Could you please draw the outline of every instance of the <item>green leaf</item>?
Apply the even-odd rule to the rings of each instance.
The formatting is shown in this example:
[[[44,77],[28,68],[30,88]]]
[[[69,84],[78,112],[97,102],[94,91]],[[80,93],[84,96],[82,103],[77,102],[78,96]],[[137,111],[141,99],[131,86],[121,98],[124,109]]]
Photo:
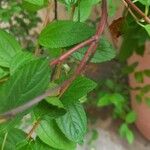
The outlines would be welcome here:
[[[36,138],[36,141],[34,143],[32,147],[33,147],[33,150],[57,150],[55,149],[50,147],[38,138]]]
[[[39,126],[36,131],[37,135],[43,142],[52,147],[57,149],[70,150],[75,149],[75,143],[72,142],[67,139],[59,129],[57,126],[56,122],[53,120],[47,119],[49,120],[42,120]]]
[[[112,103],[113,104],[119,109],[120,107],[120,110],[123,105],[125,101],[125,100],[122,94],[118,93],[113,93],[110,98]]]
[[[148,97],[146,97],[145,100],[146,104],[150,107],[150,98]]]
[[[12,130],[12,129],[20,124],[20,120],[22,119],[22,114],[20,115],[18,115],[11,120],[9,120],[6,122],[0,123],[0,135],[1,133],[1,132],[8,131]],[[0,119],[0,121],[1,121],[1,120]]]
[[[65,114],[66,112],[67,111],[63,108],[58,107],[54,105],[49,104],[45,101],[44,101],[40,103],[33,109],[33,117],[36,119],[40,119],[38,118],[42,119],[44,118],[55,119]]]
[[[149,35],[150,37],[150,25],[148,24],[149,25],[145,25],[143,26]]]
[[[125,119],[127,124],[130,124],[135,122],[137,118],[137,114],[133,111],[132,111],[128,113]]]
[[[150,77],[150,70],[146,69],[148,70],[144,70],[144,72],[143,72],[145,76]]]
[[[41,118],[40,119],[50,118],[48,119],[55,119],[65,114],[66,112],[66,111],[62,103],[59,99],[60,98],[54,97],[48,97],[47,96],[46,101],[43,101],[41,102],[34,108],[33,113],[33,118],[37,120],[37,119]]]
[[[126,137],[129,144],[132,144],[134,140],[134,136],[132,131],[130,130],[128,130]]]
[[[98,44],[100,44],[97,50],[97,52],[94,57],[93,56],[92,62],[96,63],[100,63],[112,60],[114,57],[115,59],[116,53],[116,51],[112,45],[111,43],[110,45],[110,43],[107,39],[103,37],[103,38],[100,39],[100,43]]]
[[[76,8],[74,16],[74,20],[77,21],[78,21],[78,17],[79,15],[78,14],[80,8],[80,21],[83,22],[88,19],[89,15],[90,16],[93,6],[97,4],[97,3],[101,1],[102,0],[81,0],[81,1],[78,7]]]
[[[48,4],[48,0],[23,0],[23,5],[22,3],[23,7],[24,8],[29,11],[34,12],[35,12],[40,9],[44,7]]]
[[[109,79],[107,79],[105,85],[106,83],[106,85],[109,89],[114,90],[115,86],[115,84],[113,80]]]
[[[134,140],[134,136],[132,131],[128,128],[127,124],[123,123],[125,124],[122,124],[119,130],[120,135],[124,138],[127,139],[128,143],[131,144],[132,144]]]
[[[98,101],[97,106],[98,106],[102,107],[107,106],[112,104],[110,100],[111,95],[108,93],[104,93],[100,98]]]
[[[49,48],[44,50],[47,51],[45,52],[49,54],[47,55],[51,58],[50,59],[58,58],[57,57],[61,56],[63,49],[61,48],[56,49],[52,48],[53,49]]]
[[[126,116],[125,120],[127,124],[130,124],[135,122],[137,118],[137,116],[135,112],[134,111],[130,111],[132,112],[129,112]]]
[[[113,93],[110,98],[111,101],[114,106],[114,113],[116,117],[124,118],[122,117],[125,115],[125,111],[124,106],[126,105],[125,101],[126,103],[124,96],[122,94],[118,93]]]
[[[150,0],[137,0],[144,5],[148,6],[149,4],[150,6]]]
[[[4,76],[8,75],[8,71],[3,70],[5,69],[0,68],[0,79],[6,77]]]
[[[36,56],[35,58],[34,55],[30,53],[26,52],[21,52],[17,54],[12,58],[12,61],[10,65],[10,73],[11,75],[18,69],[24,65],[24,64],[29,63],[34,60],[36,60]]]
[[[11,63],[12,57],[14,57],[17,53],[21,51],[21,48],[17,41],[16,41],[14,37],[13,37],[8,33],[4,31],[1,28],[0,31],[0,66],[7,67],[9,67]]]
[[[124,66],[122,69],[122,73],[126,75],[127,75],[134,72],[135,68],[138,66],[138,62],[135,62],[130,65]]]
[[[63,103],[64,104],[68,104],[74,102],[78,100],[82,97],[86,95],[95,88],[97,84],[93,81],[85,77],[79,77],[74,81],[73,82],[67,90],[62,96],[61,99]]]
[[[76,142],[80,143],[83,139],[85,135],[87,128],[87,121],[85,112],[82,106],[79,102],[75,102],[77,103],[74,103],[70,105],[66,106],[67,113],[63,116],[59,118],[56,120],[57,124],[61,130],[65,135],[67,138],[74,142]]]
[[[143,72],[135,72],[134,76],[135,76],[136,81],[140,83],[143,83],[144,79]]]
[[[150,84],[146,84],[148,85],[143,85],[145,86],[141,87],[140,91],[143,97],[144,95],[144,94],[148,93],[150,90]]]
[[[87,100],[87,95],[84,96],[79,99],[80,104],[81,103],[85,103],[88,99]]]
[[[48,103],[59,108],[64,108],[63,104],[59,99],[58,97],[47,97],[46,100]]]
[[[47,48],[58,48],[71,46],[75,44],[79,43],[87,39],[93,35],[94,33],[94,32],[93,28],[92,28],[87,25],[83,23],[70,21],[57,21],[50,23],[41,33],[39,39],[39,43],[43,46]]]
[[[16,150],[17,146],[18,143],[26,139],[26,134],[22,131],[18,129],[14,129],[8,132],[9,133],[5,132],[0,134],[0,148],[2,148],[2,144],[4,140],[4,136],[6,136],[5,144],[4,146],[4,150]]]
[[[143,95],[139,94],[137,94],[136,97],[136,102],[140,104],[142,101]]]
[[[35,141],[30,141],[27,143],[23,141],[23,143],[21,143],[17,144],[17,150],[57,150],[53,148],[52,148],[46,144],[38,138],[36,138]]]
[[[114,57],[115,59],[116,53],[116,51],[113,47],[108,41],[107,39],[103,37],[104,38],[101,38],[99,45],[99,47],[98,47],[96,52],[91,61],[91,62],[96,63],[100,63],[112,60]],[[80,51],[74,53],[73,56],[74,57],[79,60],[81,60],[83,58],[84,54],[87,49],[87,46],[86,48],[80,49]]]
[[[77,0],[64,0],[65,4],[68,6],[72,6],[76,4],[77,2]]]
[[[0,87],[0,98],[1,96],[0,103],[1,103],[0,108],[0,113],[4,112],[21,105],[30,100],[43,93],[46,89],[47,88],[50,76],[50,74],[48,62],[47,60],[39,59],[26,64],[20,69],[13,74],[7,82]]]
[[[33,141],[29,141],[29,142],[26,140],[25,140],[21,141],[22,142],[17,143],[16,150],[23,150],[21,149],[26,150],[33,150],[32,147],[33,149],[33,144],[32,146]]]
[[[140,55],[143,55],[144,53],[144,46],[146,41],[149,40],[150,36],[147,33],[144,28],[140,26],[136,23],[134,18],[130,15],[128,14],[123,23],[122,32],[123,37],[123,41],[120,49],[119,59],[122,61],[127,61],[125,60],[133,54],[133,52],[135,52]],[[138,53],[137,51],[138,49]]]

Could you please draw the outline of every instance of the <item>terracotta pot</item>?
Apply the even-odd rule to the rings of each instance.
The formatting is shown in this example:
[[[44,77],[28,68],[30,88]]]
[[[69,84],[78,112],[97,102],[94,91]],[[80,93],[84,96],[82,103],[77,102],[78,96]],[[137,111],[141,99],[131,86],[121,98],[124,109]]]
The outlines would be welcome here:
[[[141,103],[139,104],[136,99],[136,95],[138,94],[138,91],[131,91],[131,102],[133,109],[137,114],[138,118],[137,117],[136,125],[139,130],[144,136],[145,137],[149,140],[150,140],[150,106],[147,105],[144,99],[143,99]],[[141,71],[146,69],[150,69],[150,44],[149,42],[146,46],[146,48],[144,56],[142,57],[135,54],[128,60],[128,63],[131,64],[135,62],[138,62],[139,64],[135,71]],[[134,74],[130,74],[132,75],[129,75],[129,80],[130,86],[134,87],[147,85],[150,84],[150,77],[144,77],[144,81],[141,85],[141,83],[137,83],[135,79]],[[150,92],[146,94],[146,96],[150,97]]]

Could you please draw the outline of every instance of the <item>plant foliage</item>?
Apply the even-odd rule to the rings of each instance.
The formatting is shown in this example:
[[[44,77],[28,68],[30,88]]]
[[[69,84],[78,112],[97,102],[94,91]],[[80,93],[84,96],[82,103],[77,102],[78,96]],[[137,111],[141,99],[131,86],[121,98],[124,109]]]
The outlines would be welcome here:
[[[116,57],[117,51],[108,39],[102,35],[106,26],[107,18],[107,14],[112,17],[115,13],[116,9],[119,5],[120,1],[113,2],[112,0],[58,0],[54,1],[44,0],[2,0],[0,3],[0,26],[3,26],[0,30],[0,148],[3,150],[19,150],[23,149],[30,150],[75,150],[78,144],[83,143],[87,130],[87,117],[82,102],[86,100],[87,95],[97,87],[97,83],[84,75],[84,71],[88,63],[101,63],[110,61]],[[127,11],[123,25],[121,28],[121,35],[123,35],[123,40],[119,56],[119,60],[125,60],[135,51],[139,54],[143,54],[145,42],[149,40],[150,28],[146,20],[137,20]],[[127,139],[129,143],[133,143],[134,135],[128,126],[136,121],[136,114],[130,108],[125,96],[118,90],[119,86],[107,79],[107,85],[112,92],[101,92],[97,106],[102,107],[110,105],[114,107],[114,116],[121,118],[124,122],[121,126],[119,131],[121,136]],[[42,30],[38,35],[31,30],[36,27],[41,21],[36,13],[43,8],[48,11],[43,24]],[[60,20],[57,14],[59,11],[57,7],[58,3],[62,3],[71,19]],[[94,6],[102,6],[102,14],[97,16],[96,21],[92,21],[88,18],[92,12]],[[149,15],[149,0],[140,0],[134,5],[142,9],[145,8],[145,14]],[[139,82],[143,82],[143,76],[149,76],[149,70],[135,73],[135,77]],[[55,15],[54,20],[50,22],[49,15],[51,8]],[[142,91],[146,93],[149,89],[147,85]],[[32,130],[26,130],[29,126]],[[51,7],[53,2],[54,9]],[[138,18],[140,14],[136,14]],[[73,68],[77,65],[77,69]]]

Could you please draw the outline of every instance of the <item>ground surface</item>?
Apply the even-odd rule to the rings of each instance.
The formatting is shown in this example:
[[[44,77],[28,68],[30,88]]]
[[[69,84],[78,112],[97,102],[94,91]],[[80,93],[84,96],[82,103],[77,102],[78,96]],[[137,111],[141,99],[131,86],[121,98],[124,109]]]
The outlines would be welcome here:
[[[112,121],[111,117],[106,119],[98,119],[96,123],[94,125],[90,126],[90,130],[95,129],[97,130],[99,134],[98,138],[91,143],[92,144],[87,144],[91,136],[91,132],[88,134],[85,143],[87,143],[83,146],[77,148],[79,149],[76,150],[150,150],[150,142],[145,139],[144,138],[138,131],[135,126],[134,128],[133,126],[133,130],[135,131],[135,135],[136,135],[134,143],[130,145],[125,140],[121,139],[117,131],[118,127],[118,123],[116,121]],[[105,113],[104,116],[106,115]],[[102,115],[101,113],[100,115]]]

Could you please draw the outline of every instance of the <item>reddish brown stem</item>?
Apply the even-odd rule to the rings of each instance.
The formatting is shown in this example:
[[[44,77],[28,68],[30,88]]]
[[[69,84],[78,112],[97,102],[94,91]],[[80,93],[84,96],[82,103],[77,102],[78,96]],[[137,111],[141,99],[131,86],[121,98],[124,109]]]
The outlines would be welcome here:
[[[86,52],[79,66],[76,71],[77,76],[78,75],[82,72],[84,68],[86,63],[87,63],[89,59],[92,54],[92,52],[96,50],[97,46],[96,42],[93,42],[90,46],[88,50]]]
[[[131,0],[124,0],[127,4],[141,16],[149,25],[150,23],[150,18],[149,17],[145,15],[146,14],[142,12]]]
[[[99,39],[101,34],[103,33],[107,20],[107,5],[106,0],[103,0],[102,3],[102,15],[101,20],[99,24],[98,29],[95,35],[89,39],[77,45],[69,50],[58,58],[54,60],[50,63],[51,66],[55,65],[65,60],[72,54],[83,47],[88,45],[96,41],[97,43]]]
[[[50,64],[52,66],[64,61],[65,60],[72,54],[78,50],[84,47],[85,46],[89,45],[90,44],[94,41],[95,41],[95,36],[77,45],[69,50],[63,54],[58,58],[52,61]]]
[[[93,50],[95,51],[97,46],[97,43],[96,45],[94,41],[90,46],[89,48],[86,52],[82,60],[77,68],[75,72],[70,79],[67,80],[62,87],[60,92],[60,96],[62,96],[64,93],[75,79],[76,79],[77,76],[81,74],[81,72],[86,68],[84,68],[89,59],[91,55]]]
[[[103,0],[102,3],[102,13],[101,20],[96,33],[94,36],[95,40],[93,41],[88,49],[79,65],[74,74],[66,83],[61,92],[61,95],[65,92],[70,85],[78,75],[82,73],[82,72],[85,68],[86,65],[94,54],[95,54],[98,42],[99,42],[99,39],[105,28],[107,21],[107,5],[106,0]]]
[[[99,39],[105,28],[107,21],[107,15],[108,17],[107,10],[107,2],[108,1],[104,0],[102,2],[102,11],[101,20],[99,24],[98,29],[96,34],[98,39]],[[97,39],[97,41],[98,41],[98,40]]]

